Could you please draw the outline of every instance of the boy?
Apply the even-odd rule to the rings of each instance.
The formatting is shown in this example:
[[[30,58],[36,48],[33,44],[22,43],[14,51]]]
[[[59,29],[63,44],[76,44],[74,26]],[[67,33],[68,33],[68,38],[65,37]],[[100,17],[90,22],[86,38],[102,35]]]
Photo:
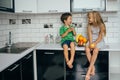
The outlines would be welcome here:
[[[74,40],[75,42],[74,37],[76,34],[75,29],[71,26],[72,20],[72,15],[69,13],[64,13],[63,15],[62,13],[61,20],[62,21],[64,25],[62,25],[60,29],[61,43],[62,48],[63,46],[64,52],[64,56],[67,64],[69,68],[73,68],[73,65],[72,64],[74,59],[75,51],[75,47]],[[68,49],[70,46],[70,50],[71,56],[70,54],[70,58],[69,60],[68,53]]]

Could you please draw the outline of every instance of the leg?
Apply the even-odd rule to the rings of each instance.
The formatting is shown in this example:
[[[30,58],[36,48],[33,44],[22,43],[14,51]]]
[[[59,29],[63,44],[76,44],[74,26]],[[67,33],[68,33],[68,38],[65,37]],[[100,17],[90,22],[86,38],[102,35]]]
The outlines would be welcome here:
[[[64,55],[66,62],[66,64],[69,60],[68,55],[68,46],[69,45],[65,44],[63,46],[64,51]]]
[[[97,48],[96,48],[93,50],[93,54],[91,58],[90,65],[89,67],[86,75],[89,76],[93,66],[94,66],[94,64],[98,55],[98,53],[99,49]],[[87,78],[86,76],[86,79],[87,80],[90,80],[88,79]]]
[[[70,55],[71,53],[70,60],[68,63],[70,65],[72,65],[73,64],[75,52],[75,46],[74,42],[71,42],[70,45],[70,53],[71,51]],[[73,66],[70,67],[72,68]]]
[[[89,47],[87,45],[85,48],[87,58],[90,64],[91,59],[91,55],[90,51],[91,51]],[[95,67],[93,66],[91,71],[91,75],[94,75],[95,74],[94,70],[95,72]]]
[[[91,56],[90,49],[87,45],[85,48],[86,55],[89,62],[89,64],[91,60]],[[85,79],[85,80],[89,80],[90,79],[90,75],[86,74]]]

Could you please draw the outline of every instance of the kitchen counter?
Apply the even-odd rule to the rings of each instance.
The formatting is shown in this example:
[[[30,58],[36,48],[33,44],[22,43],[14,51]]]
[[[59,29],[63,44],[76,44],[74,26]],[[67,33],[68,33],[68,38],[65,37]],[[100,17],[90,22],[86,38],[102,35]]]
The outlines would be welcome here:
[[[14,63],[19,60],[32,51],[35,50],[38,45],[41,45],[39,43],[34,46],[30,48],[29,48],[21,53],[16,54],[14,53],[0,53],[0,72],[8,67]]]
[[[12,64],[26,55],[32,51],[36,49],[39,50],[63,50],[63,49],[60,44],[39,44],[41,43],[38,44],[34,46],[19,54],[8,54],[10,53],[6,54],[0,54],[0,72]],[[108,45],[107,45],[102,49],[99,51],[120,51],[120,45],[116,44],[110,44]],[[84,50],[84,47],[77,47],[76,45],[76,50]]]
[[[37,49],[40,50],[38,49],[47,50],[63,50],[63,49],[60,44],[42,44],[39,46],[35,48]],[[103,48],[100,49],[100,51],[120,51],[120,45],[118,44],[108,44],[110,45],[106,44]],[[76,46],[76,50],[85,50],[85,47],[80,47]]]

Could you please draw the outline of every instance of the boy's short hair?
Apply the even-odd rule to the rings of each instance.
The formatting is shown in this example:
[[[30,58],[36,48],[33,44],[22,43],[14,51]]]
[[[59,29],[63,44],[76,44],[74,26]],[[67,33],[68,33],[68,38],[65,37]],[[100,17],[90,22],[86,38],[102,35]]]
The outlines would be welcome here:
[[[61,20],[64,24],[64,20],[67,20],[68,17],[73,15],[70,13],[63,13],[61,16]]]

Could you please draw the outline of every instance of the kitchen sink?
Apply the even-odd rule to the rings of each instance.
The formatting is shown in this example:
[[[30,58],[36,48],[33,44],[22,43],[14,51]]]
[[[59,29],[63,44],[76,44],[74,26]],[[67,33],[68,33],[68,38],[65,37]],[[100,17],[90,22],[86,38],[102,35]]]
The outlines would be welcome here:
[[[35,46],[35,45],[39,43],[33,42],[17,42],[19,43],[15,43],[10,46],[11,47],[6,47],[0,48],[0,53],[17,53],[15,54],[20,53],[30,48],[31,47]]]
[[[26,50],[27,49],[29,48],[27,48],[21,47],[23,48],[16,47],[10,46],[12,47],[5,47],[0,49],[0,53],[20,53]]]

